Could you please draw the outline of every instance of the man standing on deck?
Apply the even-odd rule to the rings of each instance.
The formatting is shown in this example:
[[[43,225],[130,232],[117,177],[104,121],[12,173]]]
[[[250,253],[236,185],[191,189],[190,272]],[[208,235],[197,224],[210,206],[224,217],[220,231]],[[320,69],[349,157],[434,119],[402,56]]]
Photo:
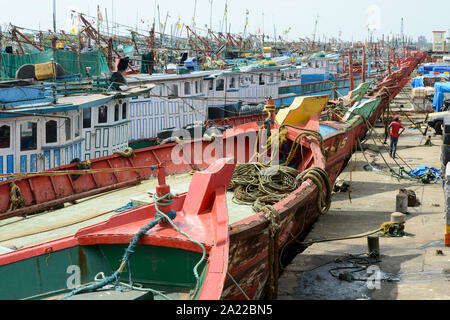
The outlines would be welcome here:
[[[396,158],[396,154],[398,141],[399,136],[403,133],[405,129],[401,123],[399,119],[399,116],[395,116],[393,121],[389,126],[391,143],[390,144],[390,153],[391,157],[395,159]],[[402,129],[401,131],[399,130]]]

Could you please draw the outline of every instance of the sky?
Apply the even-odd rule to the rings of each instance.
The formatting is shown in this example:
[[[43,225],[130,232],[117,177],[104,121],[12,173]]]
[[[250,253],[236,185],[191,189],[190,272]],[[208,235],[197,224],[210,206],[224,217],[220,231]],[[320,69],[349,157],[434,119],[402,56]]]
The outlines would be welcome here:
[[[57,29],[70,30],[70,9],[93,16],[97,16],[97,5],[101,10],[103,18],[113,19],[117,22],[134,28],[147,29],[155,18],[158,26],[157,4],[159,5],[160,19],[163,24],[167,13],[169,14],[166,32],[170,30],[170,24],[174,24],[178,21],[186,25],[192,25],[195,10],[195,24],[199,28],[209,27],[211,16],[214,30],[225,29],[221,24],[224,19],[225,4],[227,4],[227,23],[232,33],[243,33],[246,20],[246,9],[249,13],[247,31],[254,34],[260,32],[272,37],[280,35],[289,40],[307,37],[312,38],[317,20],[317,37],[334,37],[349,41],[365,40],[368,36],[368,26],[372,31],[374,39],[381,39],[382,35],[401,34],[401,19],[404,18],[404,33],[415,40],[423,34],[430,41],[434,30],[450,31],[450,20],[448,16],[450,9],[450,1],[444,0],[313,0],[153,0],[56,0],[56,19]],[[0,23],[3,27],[10,23],[20,27],[45,30],[53,29],[53,0],[25,0],[11,1],[1,0]]]

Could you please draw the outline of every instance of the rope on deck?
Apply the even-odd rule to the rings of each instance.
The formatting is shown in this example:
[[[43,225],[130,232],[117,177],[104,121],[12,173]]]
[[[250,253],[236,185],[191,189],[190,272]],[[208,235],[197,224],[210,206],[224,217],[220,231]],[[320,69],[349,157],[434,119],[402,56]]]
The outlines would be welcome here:
[[[132,157],[136,157],[136,156],[133,149],[130,146],[123,151],[117,150],[113,152],[113,154],[117,154],[127,158]]]
[[[25,206],[26,205],[26,201],[22,194],[21,190],[20,190],[19,186],[16,185],[15,182],[11,182],[10,185],[10,206],[9,211],[13,211],[21,208]]]
[[[107,277],[103,277],[101,281],[82,287],[75,289],[71,292],[65,296],[59,300],[64,300],[78,294],[95,291],[104,287],[112,283],[117,283],[123,270],[128,262],[132,254],[134,253],[140,239],[143,236],[151,229],[160,223],[167,219],[171,220],[176,218],[176,211],[172,211],[162,217],[155,217],[155,220],[151,222],[139,230],[134,236],[131,240],[127,249],[126,249],[121,261],[119,268],[111,275]]]

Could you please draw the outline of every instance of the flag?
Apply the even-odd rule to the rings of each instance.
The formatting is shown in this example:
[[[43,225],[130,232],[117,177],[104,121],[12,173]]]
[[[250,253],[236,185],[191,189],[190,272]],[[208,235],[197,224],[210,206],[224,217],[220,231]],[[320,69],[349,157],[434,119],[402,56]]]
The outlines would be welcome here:
[[[71,15],[71,31],[73,35],[75,35],[80,32],[80,19],[79,14],[76,14],[72,12]]]
[[[248,19],[249,11],[250,10],[246,9],[246,27],[248,24]]]
[[[98,13],[97,11],[98,20],[99,22],[103,22],[103,19],[102,14],[98,5],[98,11],[97,9]]]

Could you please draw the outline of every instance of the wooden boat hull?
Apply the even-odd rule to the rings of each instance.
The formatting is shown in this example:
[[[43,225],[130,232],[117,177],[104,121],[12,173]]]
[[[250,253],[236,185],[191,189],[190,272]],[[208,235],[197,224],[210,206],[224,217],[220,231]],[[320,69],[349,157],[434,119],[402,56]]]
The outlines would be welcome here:
[[[126,286],[128,279],[158,290],[177,299],[219,300],[227,273],[229,245],[228,224],[228,212],[225,194],[235,167],[234,159],[223,158],[216,161],[204,171],[195,174],[192,180],[194,186],[202,185],[203,189],[197,187],[196,191],[173,196],[173,202],[168,206],[160,206],[158,210],[163,211],[180,227],[175,228],[167,222],[159,220],[155,203],[115,215],[106,221],[80,230],[74,235],[0,256],[0,280],[2,284],[0,299],[53,299],[70,298],[71,286],[88,284],[101,273],[113,274],[117,270],[126,250],[130,253],[126,266],[126,270],[120,271],[119,278]],[[136,298],[154,300],[154,292],[148,292],[144,295],[130,295]],[[129,246],[138,234],[141,234],[134,246]],[[143,230],[150,221],[154,225],[150,228]],[[89,293],[81,292],[81,298]],[[143,290],[132,290],[139,293]]]

